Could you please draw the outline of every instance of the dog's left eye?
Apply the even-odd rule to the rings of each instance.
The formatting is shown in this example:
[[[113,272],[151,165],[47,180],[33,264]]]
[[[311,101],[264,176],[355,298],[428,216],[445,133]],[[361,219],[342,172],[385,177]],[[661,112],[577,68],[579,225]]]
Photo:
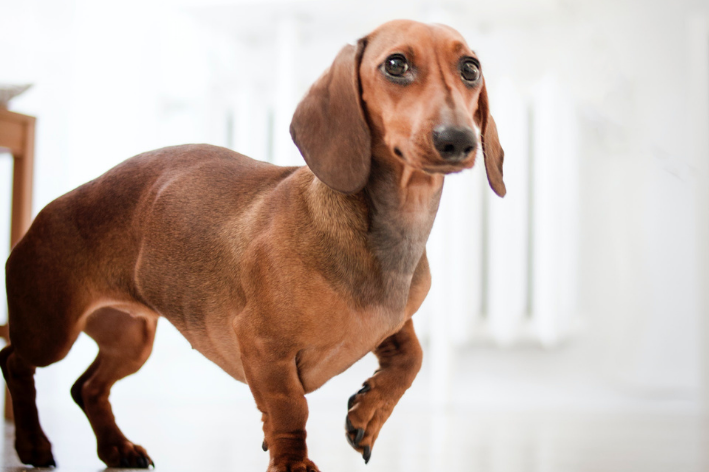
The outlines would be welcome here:
[[[473,84],[479,80],[481,74],[479,66],[473,58],[467,58],[460,63],[460,71],[462,79],[469,84]]]

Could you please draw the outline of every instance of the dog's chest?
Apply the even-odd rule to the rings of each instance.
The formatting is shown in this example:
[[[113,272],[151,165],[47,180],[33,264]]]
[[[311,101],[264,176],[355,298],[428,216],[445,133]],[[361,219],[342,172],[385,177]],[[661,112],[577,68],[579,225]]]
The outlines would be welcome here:
[[[297,360],[299,375],[306,393],[316,390],[333,377],[343,372],[367,354],[372,351],[388,337],[399,331],[405,322],[407,317],[404,311],[394,312],[383,308],[377,307],[362,312],[352,313],[347,322],[342,325],[342,330],[338,332],[336,336],[331,336],[331,341],[314,346],[306,347],[298,353]]]

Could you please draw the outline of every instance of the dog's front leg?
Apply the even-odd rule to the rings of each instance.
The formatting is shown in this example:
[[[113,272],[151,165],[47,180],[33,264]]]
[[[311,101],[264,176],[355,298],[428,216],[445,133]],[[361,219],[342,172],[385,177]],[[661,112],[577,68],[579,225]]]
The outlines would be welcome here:
[[[414,330],[412,321],[410,318],[400,331],[391,336],[381,343],[374,352],[379,361],[380,367],[364,384],[363,388],[349,399],[346,423],[346,432],[349,443],[362,454],[365,462],[369,461],[372,449],[382,426],[391,414],[395,406],[404,393],[409,388],[420,369],[422,361],[422,350]]]
[[[296,352],[281,344],[261,339],[253,334],[239,333],[237,329],[245,377],[263,418],[265,439],[264,448],[269,450],[270,456],[268,472],[319,472],[317,466],[307,458],[306,433],[306,425],[308,414],[308,407],[303,386],[298,375],[296,360]]]

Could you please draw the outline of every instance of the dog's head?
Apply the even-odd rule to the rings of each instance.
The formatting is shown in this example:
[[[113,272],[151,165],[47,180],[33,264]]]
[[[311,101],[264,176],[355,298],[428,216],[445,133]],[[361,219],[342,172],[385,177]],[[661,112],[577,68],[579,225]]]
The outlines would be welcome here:
[[[502,176],[504,153],[499,142],[495,123],[490,113],[484,78],[479,60],[457,31],[442,25],[428,25],[406,20],[398,20],[384,24],[369,35],[359,40],[356,46],[348,45],[341,50],[331,66],[314,84],[296,109],[291,126],[291,135],[314,174],[329,187],[344,193],[356,193],[364,187],[368,179],[372,156],[384,159],[399,159],[409,166],[430,173],[449,173],[472,167],[480,149],[483,153],[489,182],[496,194],[504,196],[506,191]]]

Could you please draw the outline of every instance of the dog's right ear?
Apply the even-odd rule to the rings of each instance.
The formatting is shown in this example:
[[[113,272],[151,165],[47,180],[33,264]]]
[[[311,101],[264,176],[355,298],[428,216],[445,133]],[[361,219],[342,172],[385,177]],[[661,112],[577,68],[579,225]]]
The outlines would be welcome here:
[[[348,44],[341,50],[330,67],[312,86],[295,111],[290,128],[292,138],[312,172],[323,182],[330,187],[345,194],[355,193],[362,189],[368,180],[371,163],[371,136],[365,117],[361,99],[359,71],[362,56],[366,43],[366,39],[360,39],[356,47]]]

